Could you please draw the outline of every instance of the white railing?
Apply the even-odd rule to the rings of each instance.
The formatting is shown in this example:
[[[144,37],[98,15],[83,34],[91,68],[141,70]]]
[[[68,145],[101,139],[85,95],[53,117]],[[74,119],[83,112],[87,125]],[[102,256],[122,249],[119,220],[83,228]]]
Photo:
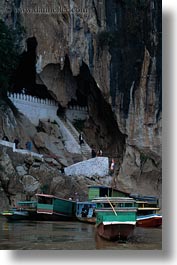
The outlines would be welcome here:
[[[37,126],[40,120],[44,119],[45,120],[52,119],[56,116],[58,105],[54,100],[45,99],[41,99],[33,96],[24,94],[15,93],[13,94],[8,94],[9,98],[20,112],[24,114],[33,124]]]
[[[29,95],[25,94],[17,93],[8,93],[8,97],[13,101],[16,100],[20,100],[34,103],[43,104],[51,106],[56,106],[58,105],[56,101],[48,99],[43,99]]]
[[[20,153],[25,155],[28,154],[34,157],[38,157],[42,159],[43,161],[43,155],[33,152],[29,151],[30,150],[20,149],[16,149],[15,147],[15,143],[10,142],[2,140],[0,140],[0,145],[7,147],[12,148],[13,152]]]
[[[13,153],[14,152],[16,148],[15,147],[15,143],[9,142],[10,141],[0,140],[0,144],[4,146],[9,147],[13,149]]]
[[[88,110],[87,106],[83,106],[83,107],[76,105],[72,105],[74,106],[69,106],[67,110],[66,111],[66,115],[67,119],[69,119],[72,123],[75,120],[86,120],[88,115]]]
[[[77,105],[72,105],[74,106],[69,105],[68,108],[68,109],[72,110],[76,110],[83,111],[87,112],[88,110],[87,106],[82,106],[84,107]]]

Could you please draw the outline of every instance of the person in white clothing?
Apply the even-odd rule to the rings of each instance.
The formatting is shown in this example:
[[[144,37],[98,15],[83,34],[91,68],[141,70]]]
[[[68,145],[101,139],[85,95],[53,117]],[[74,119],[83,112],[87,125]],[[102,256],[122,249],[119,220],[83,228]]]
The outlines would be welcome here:
[[[115,162],[113,158],[112,157],[110,168],[110,174],[112,175],[114,172],[115,166]]]

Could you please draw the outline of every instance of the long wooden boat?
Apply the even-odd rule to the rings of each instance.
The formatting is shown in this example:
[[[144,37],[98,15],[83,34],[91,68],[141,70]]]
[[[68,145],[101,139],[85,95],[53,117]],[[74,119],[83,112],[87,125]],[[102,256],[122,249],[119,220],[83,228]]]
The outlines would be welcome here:
[[[160,212],[160,208],[158,207],[147,207],[149,206],[148,202],[143,202],[143,208],[142,205],[142,201],[140,204],[138,201],[137,206],[138,204],[137,217],[137,221],[136,226],[141,227],[158,227],[162,225],[162,215],[158,212]]]
[[[56,196],[45,194],[36,194],[37,200],[37,215],[39,220],[56,221],[69,221],[74,220],[77,218],[75,216],[76,202],[71,200],[68,200],[56,197]]]
[[[31,219],[32,214],[31,216],[30,212],[34,212],[36,211],[36,207],[37,203],[36,201],[18,201],[16,207],[11,208],[10,210],[4,211],[0,214],[5,217],[6,217],[8,221],[14,221],[27,220]]]
[[[138,209],[137,210],[137,221],[136,226],[141,227],[158,227],[162,225],[162,216],[160,213],[160,211],[158,197],[154,196],[147,196],[135,195],[131,195],[136,201]]]
[[[92,202],[96,203],[96,210],[95,208],[96,216],[96,231],[99,236],[105,238],[105,239],[114,241],[115,240],[127,240],[133,233],[136,223],[136,217],[137,209],[135,205],[135,201],[131,198],[115,197],[102,197],[92,200]]]
[[[148,214],[140,216],[137,216],[137,220],[136,225],[138,227],[158,227],[162,225],[162,215],[158,214],[154,213],[156,214]]]
[[[76,217],[78,221],[79,219],[79,221],[88,223],[95,224],[96,220],[95,212],[96,204],[91,202],[92,201],[84,201],[82,202],[76,202]]]
[[[27,220],[29,215],[27,211],[23,210],[20,210],[16,208],[12,208],[12,209],[5,211],[2,212],[1,215],[7,218],[8,221],[26,220]]]

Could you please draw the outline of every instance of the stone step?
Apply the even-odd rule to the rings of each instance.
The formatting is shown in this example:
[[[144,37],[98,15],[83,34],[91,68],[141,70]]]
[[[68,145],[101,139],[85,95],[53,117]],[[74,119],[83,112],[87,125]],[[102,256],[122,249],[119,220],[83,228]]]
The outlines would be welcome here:
[[[79,144],[79,139],[78,135],[74,132],[70,126],[64,121],[64,124],[65,126],[70,132],[76,140]],[[87,148],[86,145],[85,148]],[[63,120],[62,119],[62,121],[63,121]],[[84,145],[84,144],[83,143],[83,145]]]
[[[70,132],[77,141],[79,143],[78,135],[75,133],[65,120],[61,119],[65,126]]]
[[[91,153],[87,150],[83,150],[81,149],[82,154],[83,153],[89,154]]]
[[[61,119],[64,125],[70,132],[78,144],[80,145],[79,141],[79,137],[78,135],[68,123],[62,118]],[[89,149],[88,151],[88,147],[84,144],[82,144],[81,147],[81,151],[82,155],[86,157],[87,158],[91,158],[91,153]]]

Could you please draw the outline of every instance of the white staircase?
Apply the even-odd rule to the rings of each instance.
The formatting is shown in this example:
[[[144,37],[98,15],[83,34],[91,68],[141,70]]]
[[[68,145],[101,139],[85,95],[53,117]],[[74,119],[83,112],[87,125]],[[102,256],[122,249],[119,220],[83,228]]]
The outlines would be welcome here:
[[[80,146],[80,150],[82,154],[86,159],[90,159],[91,157],[91,149],[88,144],[84,141],[84,142],[81,146],[79,143],[79,133],[68,119],[64,120],[63,118],[60,118],[62,121],[64,125],[70,132],[76,141],[79,146]]]

